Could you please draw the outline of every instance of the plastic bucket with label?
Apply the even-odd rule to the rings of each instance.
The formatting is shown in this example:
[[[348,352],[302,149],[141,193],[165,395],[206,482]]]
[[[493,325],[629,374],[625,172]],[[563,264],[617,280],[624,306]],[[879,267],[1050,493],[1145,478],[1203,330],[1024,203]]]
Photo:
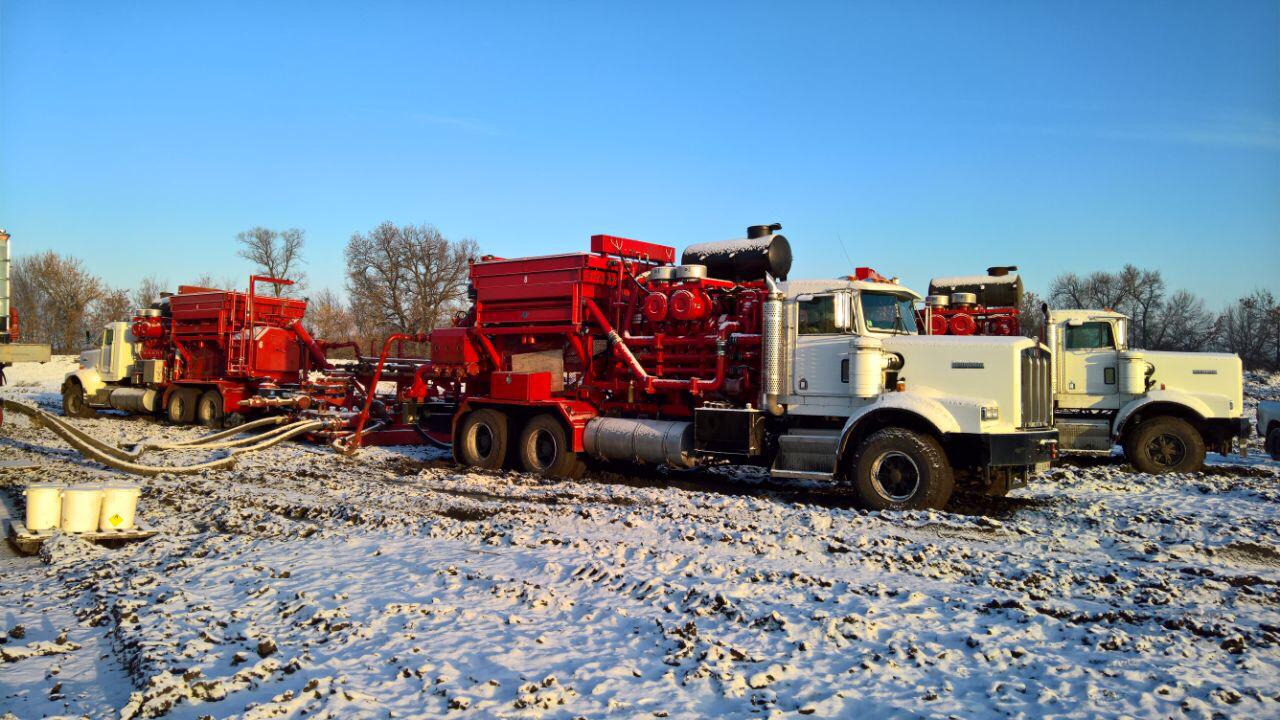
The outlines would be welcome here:
[[[140,493],[140,487],[136,485],[124,484],[114,484],[105,486],[102,491],[102,501],[100,515],[99,528],[104,531],[113,530],[127,530],[135,527],[135,518],[137,505]]]
[[[68,533],[79,533],[96,531],[99,526],[99,518],[102,501],[102,489],[96,486],[73,486],[62,490],[61,529]]]
[[[37,483],[29,486],[23,491],[26,498],[26,526],[29,531],[49,530],[58,528],[60,524],[61,506],[61,494],[63,487],[54,483]]]

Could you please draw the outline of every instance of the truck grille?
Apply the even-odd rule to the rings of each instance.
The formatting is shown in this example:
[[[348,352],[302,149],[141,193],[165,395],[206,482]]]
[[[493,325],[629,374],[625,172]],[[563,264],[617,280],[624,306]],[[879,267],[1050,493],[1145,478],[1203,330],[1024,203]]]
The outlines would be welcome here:
[[[1052,426],[1053,414],[1053,404],[1051,380],[1052,365],[1050,354],[1041,348],[1035,347],[1023,350],[1021,358],[1021,428],[1045,428]]]

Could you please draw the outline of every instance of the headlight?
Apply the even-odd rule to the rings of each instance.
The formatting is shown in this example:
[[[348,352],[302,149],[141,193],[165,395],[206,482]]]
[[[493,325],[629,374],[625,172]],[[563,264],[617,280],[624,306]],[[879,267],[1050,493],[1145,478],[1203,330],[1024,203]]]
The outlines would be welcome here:
[[[981,409],[981,417],[982,421],[994,421],[999,419],[999,406],[983,406]]]

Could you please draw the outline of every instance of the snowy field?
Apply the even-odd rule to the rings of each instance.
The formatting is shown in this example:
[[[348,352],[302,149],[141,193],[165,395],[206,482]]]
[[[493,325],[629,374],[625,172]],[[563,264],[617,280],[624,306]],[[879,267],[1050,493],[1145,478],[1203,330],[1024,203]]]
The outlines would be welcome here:
[[[147,479],[139,513],[163,532],[149,541],[109,550],[61,536],[36,559],[5,558],[0,586],[0,716],[224,718],[645,717],[1280,717],[1280,466],[1255,454],[1246,461],[1215,456],[1207,473],[1158,477],[1134,473],[1114,459],[1082,459],[1055,469],[1005,500],[958,499],[949,512],[865,513],[849,509],[837,494],[776,485],[746,473],[682,477],[670,488],[661,474],[555,483],[524,475],[464,473],[420,450],[370,449],[353,459],[297,444],[278,446],[225,472]],[[0,460],[35,460],[39,470],[0,470],[12,509],[21,506],[15,488],[32,481],[93,482],[113,475],[72,455],[53,435],[9,415],[0,434]],[[4,394],[55,409],[66,361],[11,369]],[[141,419],[105,416],[75,423],[112,442],[199,434]],[[1280,398],[1280,377],[1249,377],[1249,396]]]

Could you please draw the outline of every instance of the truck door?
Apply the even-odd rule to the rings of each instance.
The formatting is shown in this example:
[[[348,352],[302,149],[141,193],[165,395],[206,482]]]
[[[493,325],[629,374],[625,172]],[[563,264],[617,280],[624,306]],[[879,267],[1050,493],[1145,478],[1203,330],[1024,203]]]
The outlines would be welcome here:
[[[847,406],[851,403],[846,365],[849,356],[850,324],[849,296],[845,292],[798,296],[796,304],[796,340],[793,351],[792,380],[792,393],[802,399],[804,405],[834,405]]]
[[[108,324],[104,331],[98,365],[99,375],[104,381],[115,382],[123,380],[132,361],[132,349],[126,334],[128,327],[127,323],[117,322]]]
[[[99,374],[102,379],[106,381],[112,381],[116,380],[114,369],[114,326],[108,325],[104,331],[102,337],[101,349],[99,357]]]
[[[1111,321],[1067,322],[1063,328],[1063,339],[1061,356],[1062,374],[1059,391],[1068,394],[1096,396],[1115,395],[1118,390],[1117,377],[1118,353]]]

